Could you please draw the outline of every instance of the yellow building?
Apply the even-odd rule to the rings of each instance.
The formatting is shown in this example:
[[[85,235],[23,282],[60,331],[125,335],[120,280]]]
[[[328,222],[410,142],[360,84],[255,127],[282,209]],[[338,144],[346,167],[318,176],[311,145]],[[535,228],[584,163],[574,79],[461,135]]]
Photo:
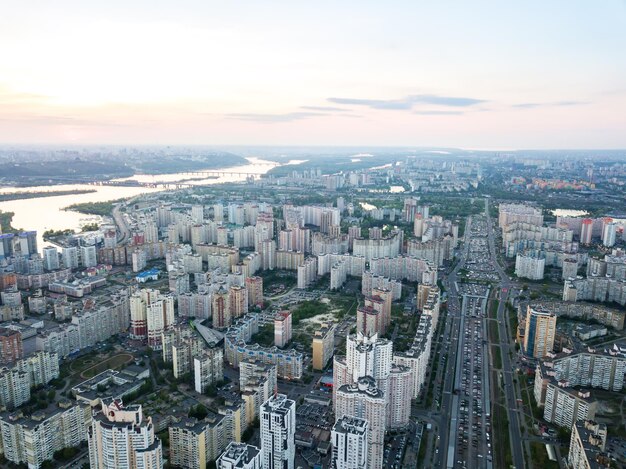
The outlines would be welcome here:
[[[312,363],[313,370],[323,370],[326,365],[332,356],[334,351],[334,340],[335,324],[322,324],[321,328],[315,332],[312,341],[312,352],[313,356]]]

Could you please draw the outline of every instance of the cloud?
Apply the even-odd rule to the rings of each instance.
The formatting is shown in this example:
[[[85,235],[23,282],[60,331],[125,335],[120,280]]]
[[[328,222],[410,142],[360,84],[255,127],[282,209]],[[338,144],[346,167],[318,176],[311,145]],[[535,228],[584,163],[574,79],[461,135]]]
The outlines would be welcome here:
[[[344,112],[348,111],[347,109],[329,106],[300,106],[301,109],[312,111],[334,112]]]
[[[265,122],[291,122],[304,119],[322,116],[327,116],[328,114],[317,112],[289,112],[291,113],[274,114],[252,113],[241,113],[227,114],[226,117],[238,120]]]
[[[407,100],[386,100],[364,99],[331,97],[327,100],[332,103],[348,105],[366,106],[375,109],[409,110],[413,105],[413,103]]]
[[[353,98],[331,97],[327,99],[331,103],[347,105],[366,106],[373,109],[386,110],[411,110],[415,105],[426,104],[449,107],[468,107],[486,102],[485,100],[466,97],[453,97],[426,94],[422,95],[410,95],[403,98],[392,100],[369,99]]]
[[[526,109],[528,109],[542,106],[544,104],[538,103],[518,103],[520,104],[516,104],[512,105],[513,108]]]
[[[414,114],[419,115],[461,115],[465,114],[464,112],[460,111],[456,111],[436,110],[425,110],[421,111],[415,111]]]
[[[582,101],[558,101],[556,102],[539,103],[535,102],[523,103],[513,104],[512,107],[519,109],[529,109],[541,107],[547,107],[570,106],[575,106],[588,104],[588,102]]]
[[[411,97],[417,103],[421,103],[445,106],[456,107],[466,107],[487,102],[484,100],[465,97],[449,97],[433,95],[417,95]]]

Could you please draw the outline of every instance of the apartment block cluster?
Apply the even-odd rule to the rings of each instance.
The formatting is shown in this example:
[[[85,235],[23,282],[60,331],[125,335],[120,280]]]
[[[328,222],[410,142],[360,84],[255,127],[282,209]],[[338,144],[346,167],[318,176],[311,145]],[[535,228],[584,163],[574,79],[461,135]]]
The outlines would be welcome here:
[[[612,249],[610,253],[605,254],[602,258],[593,257],[589,258],[585,277],[572,278],[564,282],[563,295],[563,301],[579,301],[586,300],[598,302],[614,302],[622,306],[626,305],[626,252],[622,249]]]
[[[578,243],[573,241],[573,231],[564,226],[550,227],[545,227],[542,209],[524,204],[499,204],[499,226],[502,230],[502,239],[505,255],[510,258],[515,258],[515,274],[519,277],[534,280],[540,280],[544,278],[544,274],[546,266],[554,266],[563,268],[563,278],[573,275],[575,276],[579,266],[586,260],[578,251]]]
[[[72,269],[94,269],[98,264],[96,243],[94,239],[85,237],[72,238],[71,243],[59,250],[56,246],[45,246],[40,254],[38,248],[37,231],[25,231],[17,234],[9,233],[0,235],[0,290],[4,290],[8,285],[14,285],[21,289],[42,288],[56,282],[65,282],[72,277]]]
[[[478,163],[471,161],[449,161],[438,159],[431,159],[421,155],[417,157],[408,157],[405,164],[396,167],[394,174],[408,184],[412,191],[418,191],[428,193],[455,193],[477,188],[482,179],[482,169]]]
[[[386,235],[381,228],[375,227],[369,228],[367,238],[362,237],[361,228],[355,225],[348,227],[348,234],[341,234],[339,226],[329,225],[328,230],[322,229],[312,237],[311,256],[298,266],[298,288],[305,288],[311,285],[321,276],[330,274],[330,289],[340,289],[349,276],[359,277],[363,279],[364,291],[370,291],[373,277],[381,277],[387,280],[376,280],[377,284],[386,282],[395,299],[399,298],[400,282],[404,280],[428,283],[437,283],[437,270],[445,260],[450,260],[458,241],[458,226],[437,216],[429,217],[429,206],[419,204],[418,199],[409,198],[404,201],[404,209],[397,214],[405,221],[414,224],[414,237],[405,242],[403,232],[399,230],[392,230]],[[296,225],[291,229],[298,230],[306,220],[297,212],[286,217],[287,223],[290,221]],[[395,213],[388,215],[395,220]],[[372,213],[379,209],[371,209]]]
[[[379,468],[383,465],[385,431],[405,428],[409,422],[411,400],[417,397],[424,385],[426,371],[430,357],[432,338],[439,315],[439,289],[433,286],[421,285],[418,295],[418,307],[421,313],[415,338],[412,346],[408,352],[393,354],[393,342],[379,337],[379,331],[363,319],[357,324],[357,333],[346,337],[346,356],[335,355],[333,363],[333,402],[336,419],[331,438],[334,458],[343,458],[337,467],[356,467]],[[345,452],[348,447],[358,451],[350,455],[350,462]],[[355,461],[362,461],[365,466],[350,466]],[[374,306],[366,306],[361,314],[366,314]]]
[[[623,313],[596,305],[582,305],[575,309],[566,303],[552,302],[542,302],[528,305],[518,331],[518,338],[525,354],[536,362],[533,393],[537,404],[543,411],[543,419],[547,422],[572,431],[568,459],[569,467],[583,468],[594,467],[594,462],[608,461],[605,451],[607,427],[594,421],[600,408],[600,402],[593,392],[597,389],[612,393],[623,393],[626,376],[626,347],[617,343],[611,346],[595,347],[576,342],[574,348],[560,347],[561,352],[555,353],[556,318],[572,316],[587,319],[593,319],[619,329],[623,329]]]

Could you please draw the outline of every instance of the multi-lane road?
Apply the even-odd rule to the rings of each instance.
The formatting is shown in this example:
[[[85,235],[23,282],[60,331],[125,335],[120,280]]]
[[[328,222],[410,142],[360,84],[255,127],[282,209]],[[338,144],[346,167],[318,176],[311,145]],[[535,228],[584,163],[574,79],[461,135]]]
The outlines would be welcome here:
[[[493,223],[489,214],[489,200],[486,198],[485,209],[488,226],[490,255],[494,266],[500,278],[500,299],[497,314],[501,356],[502,360],[502,373],[506,406],[508,414],[509,428],[509,435],[511,444],[513,464],[517,469],[526,467],[524,461],[523,441],[520,426],[520,411],[516,397],[514,378],[514,367],[510,357],[516,354],[511,342],[514,331],[508,331],[508,320],[505,307],[512,289],[515,285],[498,262],[495,244]]]
[[[464,268],[467,259],[482,255],[492,271],[498,274],[500,281],[495,287],[500,300],[497,312],[499,339],[498,345],[502,358],[502,380],[509,425],[509,438],[511,445],[512,465],[518,469],[525,467],[522,435],[520,429],[519,412],[513,379],[514,365],[511,359],[515,352],[511,342],[512,332],[507,330],[508,324],[505,307],[514,284],[498,263],[494,235],[494,227],[489,214],[489,201],[485,200],[485,216],[475,217],[474,228],[470,217],[467,221],[463,248],[458,263],[443,282],[448,294],[448,314],[445,327],[440,338],[442,356],[436,358],[447,365],[440,396],[440,406],[437,412],[428,414],[439,425],[435,453],[435,467],[444,468],[482,467],[490,469],[496,456],[492,453],[505,450],[493,447],[493,436],[491,432],[491,410],[494,387],[501,384],[491,382],[489,355],[487,304],[486,296],[459,291],[458,278],[459,271]],[[435,392],[439,389],[439,373],[435,378]],[[481,252],[471,252],[477,248]]]

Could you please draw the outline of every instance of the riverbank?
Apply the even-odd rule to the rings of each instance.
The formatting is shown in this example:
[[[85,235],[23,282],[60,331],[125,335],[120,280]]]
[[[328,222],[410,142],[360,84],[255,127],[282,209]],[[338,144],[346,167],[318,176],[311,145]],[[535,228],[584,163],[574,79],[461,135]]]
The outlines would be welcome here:
[[[0,202],[38,198],[72,195],[79,195],[96,192],[96,189],[83,189],[79,190],[70,190],[62,191],[64,190],[56,191],[53,190],[49,191],[31,191],[4,193],[0,193]]]

